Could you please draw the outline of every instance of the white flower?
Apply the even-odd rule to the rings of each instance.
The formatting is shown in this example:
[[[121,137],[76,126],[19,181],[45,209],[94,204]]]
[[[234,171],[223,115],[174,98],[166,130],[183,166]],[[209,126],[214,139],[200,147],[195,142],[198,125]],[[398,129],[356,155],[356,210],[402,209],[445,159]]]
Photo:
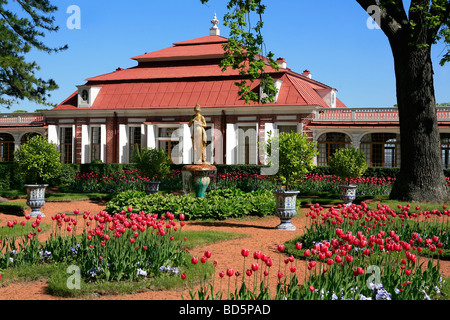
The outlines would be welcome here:
[[[140,276],[141,275],[145,277],[146,275],[147,277],[147,272],[141,269],[138,269],[137,272],[136,276]]]

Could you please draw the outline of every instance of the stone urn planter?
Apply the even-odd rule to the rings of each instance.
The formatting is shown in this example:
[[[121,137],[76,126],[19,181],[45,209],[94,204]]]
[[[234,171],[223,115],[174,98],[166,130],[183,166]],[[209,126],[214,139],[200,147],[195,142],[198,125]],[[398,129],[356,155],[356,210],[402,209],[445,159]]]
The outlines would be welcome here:
[[[30,214],[31,217],[36,217],[39,215],[43,217],[45,217],[44,212],[43,214],[40,210],[45,204],[45,195],[46,189],[48,185],[46,184],[25,184],[25,186],[27,190],[27,205],[33,210]]]
[[[144,185],[146,194],[154,194],[159,192],[159,189],[160,181],[144,181]]]
[[[276,201],[276,210],[275,215],[281,220],[280,224],[275,228],[281,230],[292,230],[290,231],[296,230],[296,227],[291,223],[291,219],[296,216],[297,212],[296,205],[296,198],[300,191],[289,191],[279,190],[277,191],[273,191]]]
[[[356,198],[356,193],[357,185],[351,184],[349,185],[339,185],[339,188],[340,198],[344,203],[346,207],[350,206]]]

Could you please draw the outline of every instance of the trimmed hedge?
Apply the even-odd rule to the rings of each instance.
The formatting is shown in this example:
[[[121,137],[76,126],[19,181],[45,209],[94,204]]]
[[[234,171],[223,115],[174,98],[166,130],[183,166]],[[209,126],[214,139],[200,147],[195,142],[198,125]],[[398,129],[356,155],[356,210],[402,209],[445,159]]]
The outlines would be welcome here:
[[[26,203],[24,202],[2,202],[4,203],[0,203],[0,212],[6,214],[12,215],[23,216],[25,215],[25,211],[28,207]]]

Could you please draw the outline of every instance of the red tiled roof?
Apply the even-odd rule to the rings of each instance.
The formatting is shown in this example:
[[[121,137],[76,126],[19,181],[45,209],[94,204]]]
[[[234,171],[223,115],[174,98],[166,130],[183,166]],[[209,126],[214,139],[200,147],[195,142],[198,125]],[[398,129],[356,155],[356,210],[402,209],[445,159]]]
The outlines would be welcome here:
[[[198,103],[204,108],[215,107],[253,106],[259,104],[255,102],[248,104],[239,98],[238,89],[235,85],[235,79],[206,80],[191,81],[187,80],[161,82],[143,82],[107,83],[100,85],[101,89],[93,105],[90,109],[113,109],[136,108],[191,108]],[[284,82],[279,93],[276,105],[308,105],[308,104],[292,83],[287,78],[283,77]],[[77,93],[76,91],[70,97],[58,106],[57,110],[72,109],[76,109]],[[252,84],[252,90],[259,90],[259,83],[256,82]],[[266,105],[275,105],[273,103]]]
[[[294,77],[290,75],[287,75],[287,77],[293,84],[295,88],[303,98],[307,104],[311,105],[315,105],[323,107],[328,107],[328,106],[325,102],[320,96],[315,89],[319,89],[315,85],[311,84],[311,83],[297,77]]]
[[[224,56],[223,44],[227,42],[227,39],[219,36],[207,36],[180,42],[174,44],[174,46],[137,56],[131,58],[140,62],[147,61],[163,61],[176,60],[193,59],[216,58],[220,58]]]
[[[111,73],[106,74],[94,77],[88,78],[87,81],[106,81],[129,80],[160,79],[172,79],[196,77],[212,77],[235,76],[239,76],[239,71],[229,68],[225,71],[222,71],[218,64],[181,65],[177,66],[137,67],[126,69],[119,69]],[[277,72],[267,65],[266,72]]]
[[[138,66],[127,69],[118,69],[114,72],[87,79],[87,85],[94,85],[101,88],[91,109],[153,108],[191,108],[198,103],[204,108],[213,107],[228,107],[261,105],[255,102],[248,104],[239,98],[238,89],[235,82],[241,79],[237,70],[228,69],[224,73],[218,65],[218,57],[223,57],[223,50],[222,45],[229,40],[219,36],[207,36],[176,43],[171,47],[132,58],[138,61]],[[314,105],[324,107],[329,107],[315,89],[330,89],[332,88],[287,69],[274,70],[268,65],[265,71],[283,81],[276,105]],[[53,110],[77,109],[77,91]],[[252,85],[252,90],[259,90],[259,82],[255,81]],[[341,106],[346,106],[339,102]]]
[[[203,36],[205,37],[200,37],[188,40],[175,43],[172,43],[176,46],[189,45],[203,44],[220,43],[227,43],[228,39],[224,37],[218,36]]]

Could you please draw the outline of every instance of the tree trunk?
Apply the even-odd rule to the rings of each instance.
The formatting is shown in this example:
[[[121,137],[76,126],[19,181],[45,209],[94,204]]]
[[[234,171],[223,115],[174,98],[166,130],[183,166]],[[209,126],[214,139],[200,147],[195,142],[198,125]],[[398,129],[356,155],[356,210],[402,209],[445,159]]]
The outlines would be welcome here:
[[[442,203],[450,199],[450,192],[443,171],[441,155],[440,137],[436,113],[432,63],[430,47],[420,48],[407,44],[408,39],[401,41],[391,39],[391,47],[394,55],[397,93],[397,100],[399,113],[401,156],[401,164],[400,171],[394,184],[390,195],[391,199],[414,202],[421,202]]]

